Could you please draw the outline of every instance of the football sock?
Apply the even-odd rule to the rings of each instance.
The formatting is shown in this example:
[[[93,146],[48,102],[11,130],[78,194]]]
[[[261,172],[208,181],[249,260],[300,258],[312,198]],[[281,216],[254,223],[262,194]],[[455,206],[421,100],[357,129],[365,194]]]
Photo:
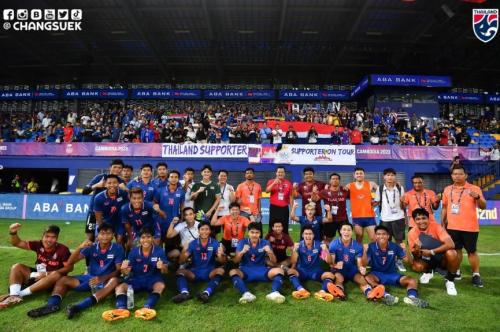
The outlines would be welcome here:
[[[94,295],[86,298],[74,306],[80,311],[89,308],[98,302]]]
[[[280,290],[282,286],[283,282],[283,275],[279,274],[278,274],[273,278],[272,285],[272,292],[275,292]]]
[[[183,275],[178,275],[177,278],[177,288],[180,293],[189,293],[189,291],[186,277]]]
[[[220,283],[222,279],[222,276],[218,275],[215,276],[215,277],[210,280],[205,291],[210,297]]]
[[[416,289],[408,289],[407,292],[407,296],[410,297],[416,297],[414,298],[418,297],[418,294]]]
[[[19,293],[19,296],[23,297],[31,295],[32,293],[29,287],[26,288]]]
[[[151,292],[148,297],[144,306],[146,308],[153,308],[159,299],[160,298],[160,294],[156,292]]]
[[[372,289],[371,287],[367,287],[364,291],[365,298],[366,297],[368,297],[368,295],[371,291]]]
[[[9,286],[10,291],[10,295],[13,296],[18,296],[21,291],[21,285],[19,284],[13,284]]]
[[[242,294],[243,294],[248,291],[248,289],[243,281],[240,276],[236,275],[235,275],[231,277],[233,284],[240,292]]]
[[[322,290],[327,291],[327,287],[329,283],[333,283],[333,280],[329,278],[327,278],[323,280],[322,283]]]
[[[127,309],[127,295],[125,294],[118,294],[116,297],[116,308],[119,309]]]
[[[48,305],[51,306],[59,305],[62,301],[62,297],[59,295],[53,295],[51,296],[50,296],[47,302]]]
[[[290,281],[296,290],[304,289],[303,288],[303,287],[300,283],[299,278],[295,275],[291,275],[289,278]]]

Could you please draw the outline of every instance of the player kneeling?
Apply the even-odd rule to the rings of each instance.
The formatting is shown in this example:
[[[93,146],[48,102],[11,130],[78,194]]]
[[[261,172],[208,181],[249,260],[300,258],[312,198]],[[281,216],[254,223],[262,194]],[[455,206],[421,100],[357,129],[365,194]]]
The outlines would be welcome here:
[[[89,260],[89,274],[74,276],[64,276],[56,282],[54,289],[45,306],[28,311],[28,316],[35,318],[47,315],[59,311],[63,296],[71,289],[78,291],[92,291],[92,295],[75,305],[69,305],[66,312],[68,319],[73,318],[75,314],[94,305],[112,293],[119,282],[120,269],[124,256],[123,246],[113,242],[114,232],[111,224],[103,223],[98,228],[97,242],[93,243],[89,240],[84,241],[72,254],[69,259],[68,263],[73,264],[85,258]]]
[[[150,292],[144,307],[135,311],[135,317],[145,320],[150,320],[156,317],[156,312],[153,308],[157,302],[165,288],[165,283],[162,274],[166,274],[168,270],[166,262],[167,260],[163,248],[154,245],[153,241],[154,231],[149,227],[143,227],[140,232],[140,247],[134,247],[129,254],[128,259],[122,262],[121,269],[122,274],[126,276],[131,275],[129,279],[125,282],[116,287],[116,309],[105,311],[102,315],[103,319],[107,321],[112,321],[129,317],[130,313],[127,309],[127,291],[130,286],[135,292],[145,290]]]
[[[406,287],[407,291],[407,295],[404,299],[404,303],[423,308],[428,307],[428,302],[418,298],[418,291],[417,293],[418,282],[415,278],[399,274],[396,270],[396,263],[397,259],[401,259],[408,260],[405,251],[398,244],[389,241],[389,230],[384,226],[380,225],[375,228],[376,241],[369,244],[367,249],[363,257],[363,264],[371,263],[371,272],[365,278],[368,283],[373,287],[379,286],[381,284],[385,286],[390,285],[402,287]],[[385,291],[382,301],[384,304],[393,305],[398,302],[398,297],[393,296]]]
[[[363,294],[370,300],[381,298],[384,294],[385,289],[382,284],[373,289],[368,285],[365,279],[366,269],[362,264],[363,248],[359,243],[352,238],[353,232],[353,226],[348,223],[343,223],[340,228],[341,237],[331,242],[329,250],[331,255],[331,259],[333,263],[333,271],[335,275],[335,287],[341,290],[344,295],[339,298],[344,301],[346,298],[344,287],[345,281],[353,281],[359,286]],[[330,292],[333,294],[333,290]]]
[[[327,245],[314,239],[315,234],[311,225],[305,225],[302,229],[302,234],[303,240],[295,244],[291,259],[292,267],[287,271],[290,280],[296,290],[292,294],[294,298],[299,299],[309,298],[310,294],[301,284],[300,281],[305,281],[310,280],[322,282],[322,290],[315,293],[315,298],[326,301],[332,301],[334,297],[342,295],[340,289],[334,288],[333,281],[335,277],[332,272],[324,272],[321,266],[321,257],[325,255],[327,264],[331,264],[331,258],[329,254]],[[326,293],[329,289],[333,290],[334,294]]]
[[[242,295],[239,301],[242,304],[244,304],[255,301],[256,297],[248,289],[244,281],[251,282],[266,282],[272,280],[272,292],[266,296],[267,299],[277,303],[284,303],[285,297],[279,291],[282,285],[284,272],[282,268],[272,268],[266,265],[266,255],[270,264],[276,264],[276,258],[267,240],[260,239],[260,224],[256,222],[251,222],[248,227],[248,235],[250,236],[239,241],[236,250],[236,254],[233,261],[240,264],[239,269],[232,269],[229,274],[235,287],[239,290]]]
[[[172,300],[176,303],[181,303],[192,298],[188,288],[187,281],[195,282],[204,281],[209,281],[207,288],[197,295],[198,299],[204,303],[208,302],[210,297],[220,283],[224,274],[224,269],[221,267],[215,267],[217,261],[223,265],[225,261],[224,246],[215,239],[210,236],[211,230],[210,223],[206,222],[201,222],[198,226],[199,238],[190,242],[188,247],[183,249],[180,259],[181,264],[186,263],[189,257],[191,259],[191,263],[187,268],[179,269],[176,274],[177,276],[177,286],[179,293]]]

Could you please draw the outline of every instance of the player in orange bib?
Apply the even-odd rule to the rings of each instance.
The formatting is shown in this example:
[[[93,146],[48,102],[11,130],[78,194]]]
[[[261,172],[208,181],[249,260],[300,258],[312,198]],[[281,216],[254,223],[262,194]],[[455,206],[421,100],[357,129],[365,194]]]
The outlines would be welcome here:
[[[375,234],[374,229],[376,225],[375,217],[375,213],[373,209],[372,197],[371,193],[378,190],[378,185],[371,181],[365,181],[365,172],[363,168],[356,167],[354,171],[354,177],[355,181],[346,185],[346,187],[349,191],[351,203],[351,212],[356,235],[356,240],[360,243],[362,243],[364,229],[366,228],[370,241],[375,241]]]

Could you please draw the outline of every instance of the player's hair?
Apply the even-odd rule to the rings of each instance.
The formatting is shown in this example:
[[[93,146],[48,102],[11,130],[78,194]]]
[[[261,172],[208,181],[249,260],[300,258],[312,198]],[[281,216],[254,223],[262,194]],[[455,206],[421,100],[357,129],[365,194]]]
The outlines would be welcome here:
[[[305,209],[311,208],[314,209],[316,208],[316,203],[312,202],[310,202],[305,205]]]
[[[366,172],[365,171],[365,169],[361,167],[355,167],[353,172],[360,171]]]
[[[191,167],[187,167],[186,169],[185,167],[184,173],[188,172],[189,171],[193,172],[194,174],[195,170]]]
[[[411,182],[412,181],[417,178],[423,179],[422,175],[415,174],[415,176],[414,174],[411,178]]]
[[[192,212],[195,213],[195,212],[194,208],[190,207],[185,207],[182,211],[183,216],[188,210],[194,211]]]
[[[124,165],[124,162],[120,159],[115,159],[111,161],[110,166],[117,165],[123,166],[122,167],[123,169]]]
[[[169,176],[171,175],[169,174],[175,173],[173,174],[177,174],[180,179],[180,172],[176,170],[171,170],[168,175]]]
[[[426,209],[422,208],[417,208],[413,210],[411,215],[414,220],[418,215],[425,215],[428,219],[429,217],[429,213]]]
[[[455,170],[457,169],[461,169],[463,170],[465,174],[469,174],[468,173],[464,166],[460,164],[456,165],[452,168],[452,169],[450,173],[451,173]]]
[[[60,228],[56,225],[50,225],[46,227],[43,233],[44,235],[48,233],[55,234],[57,236],[58,236],[60,232]]]
[[[286,171],[285,168],[286,167],[282,165],[278,165],[275,169],[277,172],[278,169],[282,169]]]
[[[315,172],[313,168],[311,167],[305,167],[303,170],[303,174],[305,174],[307,172],[312,172],[314,174]]]
[[[313,232],[314,234],[314,231],[311,225],[304,225],[302,228],[301,233],[305,232],[303,231],[309,230]]]
[[[124,165],[123,168],[124,169],[130,169],[132,172],[133,170],[134,169],[132,165],[126,164],[128,165]]]
[[[227,176],[229,174],[227,170],[223,169],[222,169],[218,171],[218,175],[222,174],[220,173],[225,173]]]
[[[236,208],[240,209],[240,204],[236,202],[231,202],[233,203],[230,203],[228,208],[229,208],[230,211],[233,207],[238,207]]]
[[[383,175],[389,174],[390,173],[395,175],[397,174],[394,168],[387,168],[383,170]]]
[[[147,163],[143,164],[142,164],[140,168],[142,170],[144,168],[150,168],[150,170],[153,170],[153,166],[151,164]]]
[[[203,222],[199,222],[198,227],[198,229],[201,229],[201,227],[206,226],[208,226],[210,229],[211,225],[208,221],[201,221]]]
[[[144,226],[146,227],[142,227],[140,233],[141,236],[146,234],[147,235],[153,236],[154,234],[154,232],[152,228],[148,226]]]
[[[337,176],[340,181],[341,177],[338,173],[331,173],[329,177],[330,179],[335,176]]]
[[[158,162],[156,165],[156,169],[160,168],[159,167],[163,166],[168,169],[168,167],[167,163],[163,162]]]
[[[351,228],[352,231],[353,229],[353,225],[351,223],[347,222],[343,222],[343,224],[342,222],[339,229],[342,229],[342,227],[347,226]]]
[[[278,223],[282,225],[283,227],[284,222],[281,220],[274,220],[273,223],[273,228],[274,226],[274,225]]]
[[[375,234],[378,230],[384,230],[387,234],[391,234],[390,233],[387,227],[386,227],[382,225],[377,225],[374,230]]]
[[[260,223],[255,222],[251,222],[248,226],[248,231],[253,230],[258,230],[259,232],[261,231],[260,228],[261,227]]]
[[[98,226],[98,233],[100,233],[102,231],[110,231],[114,233],[114,228],[112,224],[105,222]]]
[[[117,179],[115,180],[119,181],[119,177],[116,175],[112,174],[108,174],[104,176],[104,180],[107,181],[109,179]]]
[[[143,190],[139,187],[135,187],[131,189],[130,188],[129,195],[131,198],[132,196],[132,195],[136,194],[140,194],[142,196],[144,195]]]
[[[201,172],[202,172],[206,169],[207,169],[211,172],[213,172],[212,167],[210,165],[206,164],[201,168]]]
[[[256,173],[255,172],[254,168],[249,167],[245,169],[245,174],[247,171],[251,171],[252,173]]]

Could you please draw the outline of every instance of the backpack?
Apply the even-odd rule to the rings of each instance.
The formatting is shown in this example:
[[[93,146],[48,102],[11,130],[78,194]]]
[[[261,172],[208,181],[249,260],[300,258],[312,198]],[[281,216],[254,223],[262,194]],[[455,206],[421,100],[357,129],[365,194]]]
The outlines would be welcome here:
[[[384,185],[380,185],[382,186],[379,186],[379,193],[380,201],[379,208],[379,212],[382,213],[382,209],[383,201],[384,201],[382,196],[383,192],[383,189]],[[402,194],[401,187],[398,183],[397,184],[396,182],[396,187],[399,193],[400,198],[402,197],[401,192]]]

